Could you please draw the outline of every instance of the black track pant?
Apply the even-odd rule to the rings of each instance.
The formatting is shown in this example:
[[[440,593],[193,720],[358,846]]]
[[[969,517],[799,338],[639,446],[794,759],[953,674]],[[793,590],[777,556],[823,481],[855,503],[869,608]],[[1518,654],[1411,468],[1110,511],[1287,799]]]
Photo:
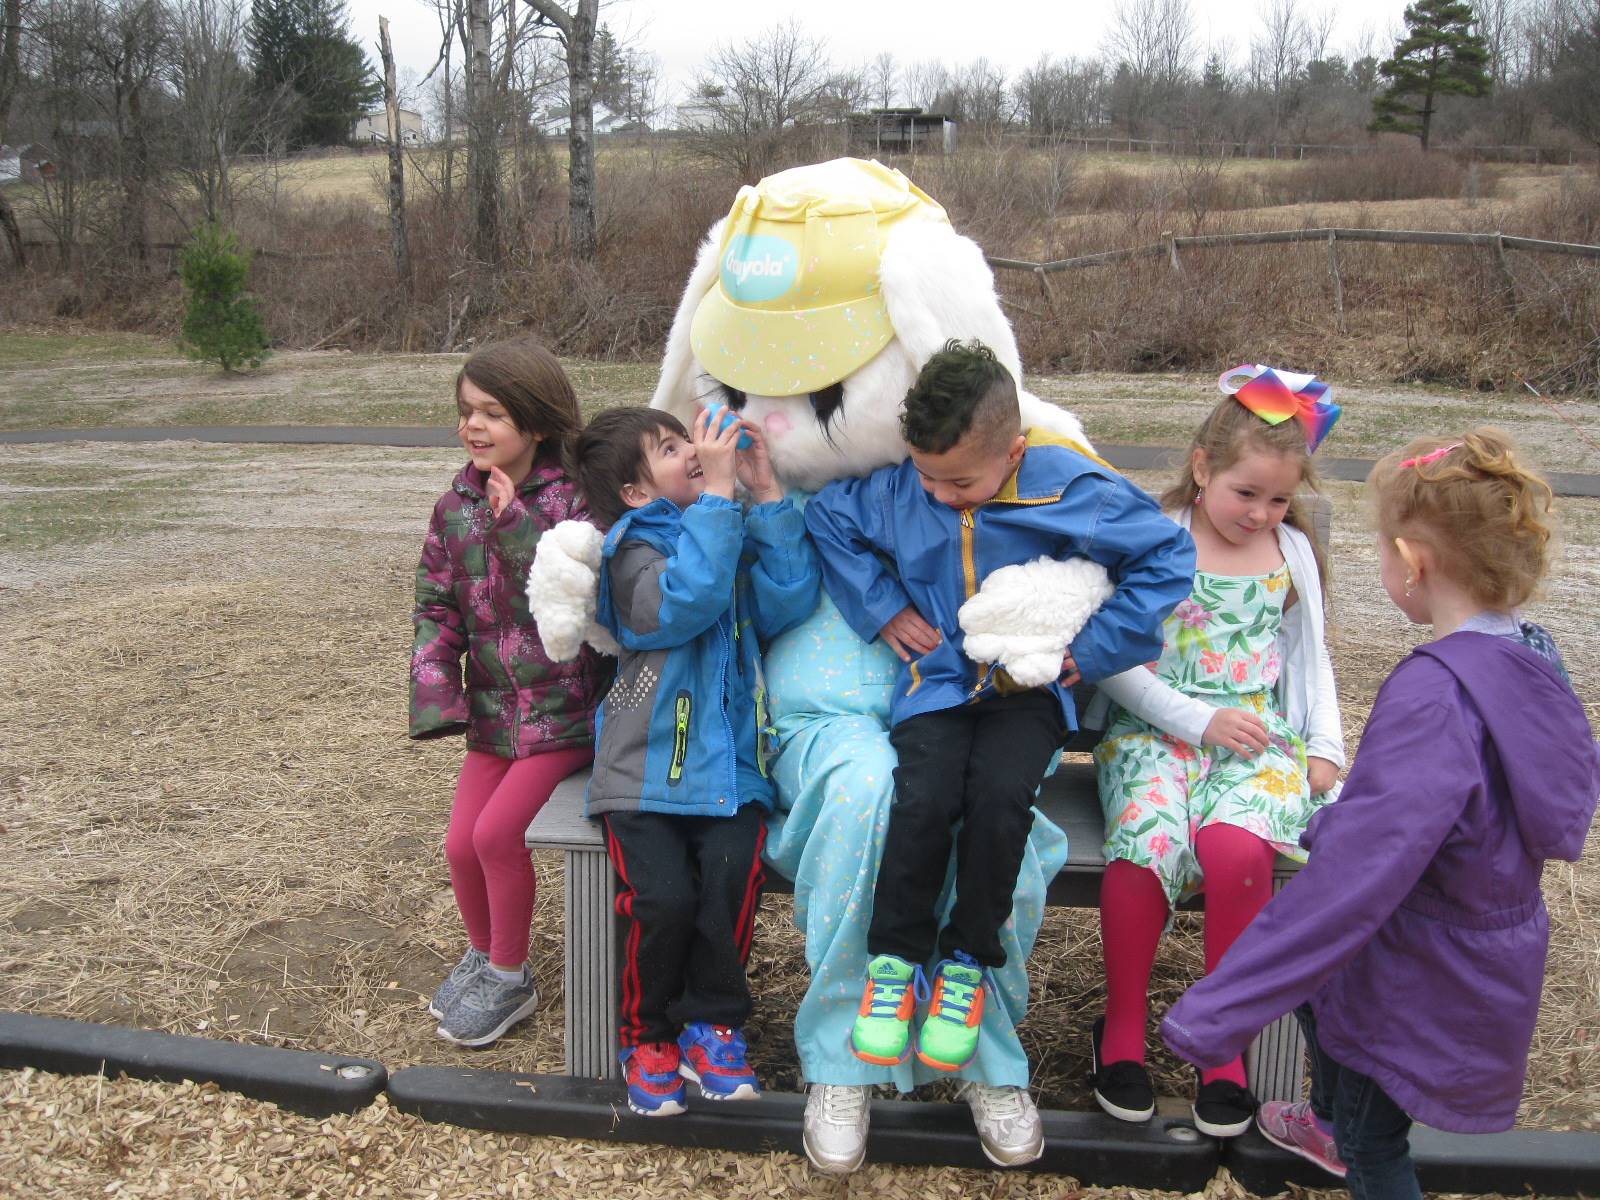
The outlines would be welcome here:
[[[868,943],[869,954],[891,954],[920,965],[936,947],[945,959],[960,949],[987,968],[1005,965],[999,932],[1011,913],[1013,893],[1032,823],[1032,806],[1037,787],[1063,737],[1064,723],[1059,703],[1052,693],[1036,689],[908,718],[893,728],[890,738],[898,757],[893,801],[877,880]],[[952,842],[956,850],[956,899],[948,923],[940,932],[935,907],[945,880]]]
[[[635,812],[605,814],[608,854],[622,885],[614,903],[623,923],[620,951],[620,1040],[623,1046],[675,1040],[682,1026],[693,1021],[738,1028],[748,1020],[752,1006],[745,970],[764,873],[761,856],[766,834],[765,811],[757,804],[746,804],[732,817],[703,817]]]

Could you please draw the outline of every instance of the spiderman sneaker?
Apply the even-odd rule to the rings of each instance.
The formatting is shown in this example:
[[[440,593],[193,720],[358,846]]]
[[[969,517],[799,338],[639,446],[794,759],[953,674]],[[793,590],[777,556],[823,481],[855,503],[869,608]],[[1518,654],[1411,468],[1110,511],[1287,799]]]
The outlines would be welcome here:
[[[917,1034],[917,1057],[925,1064],[938,1070],[950,1072],[959,1071],[971,1062],[976,1053],[984,1007],[984,971],[971,957],[957,950],[954,958],[941,961],[935,971],[929,1010]]]
[[[917,1003],[921,969],[896,956],[884,954],[875,957],[868,963],[866,988],[849,1039],[851,1052],[860,1060],[878,1065],[899,1065],[908,1059],[910,1052],[910,1025]]]
[[[623,1048],[619,1057],[624,1070],[628,1105],[633,1112],[648,1117],[661,1117],[680,1114],[686,1111],[684,1082],[679,1073],[680,1053],[677,1043],[661,1042]]]
[[[682,1077],[697,1084],[702,1098],[716,1101],[760,1099],[761,1090],[755,1074],[746,1061],[746,1042],[740,1030],[698,1022],[689,1024],[679,1036],[678,1047],[681,1053],[679,1072]]]

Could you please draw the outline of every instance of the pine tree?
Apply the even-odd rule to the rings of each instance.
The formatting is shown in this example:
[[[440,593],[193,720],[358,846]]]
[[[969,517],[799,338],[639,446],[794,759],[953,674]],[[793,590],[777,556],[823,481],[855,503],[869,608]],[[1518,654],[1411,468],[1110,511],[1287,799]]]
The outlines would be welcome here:
[[[250,33],[251,56],[258,89],[265,95],[293,97],[293,115],[289,140],[293,148],[346,142],[354,122],[380,99],[383,89],[362,47],[350,36],[344,0],[253,0]]]
[[[242,293],[250,259],[240,248],[234,236],[217,225],[208,223],[200,225],[180,258],[180,277],[188,299],[179,341],[180,348],[197,361],[216,360],[229,372],[244,364],[258,368],[268,353],[268,342],[253,300]]]
[[[1477,16],[1467,0],[1418,0],[1403,11],[1408,34],[1396,44],[1393,57],[1379,65],[1378,72],[1390,83],[1373,102],[1375,117],[1370,130],[1410,133],[1420,138],[1422,149],[1427,150],[1436,98],[1449,93],[1479,98],[1489,93],[1492,84],[1486,68],[1490,56],[1485,42],[1473,29]]]

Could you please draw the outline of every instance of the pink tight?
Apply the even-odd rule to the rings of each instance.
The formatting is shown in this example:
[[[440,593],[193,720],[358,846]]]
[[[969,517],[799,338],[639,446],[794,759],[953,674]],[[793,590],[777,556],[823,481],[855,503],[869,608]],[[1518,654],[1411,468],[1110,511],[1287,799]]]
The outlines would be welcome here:
[[[1101,898],[1102,943],[1107,982],[1107,1012],[1100,1056],[1103,1064],[1125,1060],[1144,1062],[1149,978],[1169,909],[1162,885],[1153,870],[1121,859],[1109,863],[1103,880]],[[1195,838],[1195,852],[1204,876],[1205,909],[1204,946],[1206,970],[1212,971],[1242,931],[1270,899],[1274,848],[1262,839],[1238,827],[1215,823],[1200,830]],[[1227,1078],[1242,1085],[1246,1082],[1242,1058],[1203,1073],[1204,1082]]]
[[[584,747],[510,759],[479,751],[468,750],[458,781],[445,847],[454,892],[471,944],[500,966],[514,967],[527,959],[536,881],[524,839],[526,827],[562,779],[592,762],[592,748]]]

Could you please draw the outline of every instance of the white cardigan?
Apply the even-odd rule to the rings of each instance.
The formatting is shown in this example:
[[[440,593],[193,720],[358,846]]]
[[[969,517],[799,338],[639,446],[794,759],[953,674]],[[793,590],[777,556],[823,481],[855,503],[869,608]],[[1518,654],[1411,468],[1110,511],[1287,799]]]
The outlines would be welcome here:
[[[1308,755],[1326,759],[1342,769],[1346,761],[1334,674],[1326,644],[1322,588],[1311,543],[1304,533],[1282,522],[1277,528],[1278,544],[1288,566],[1298,602],[1284,613],[1279,635],[1281,669],[1275,695],[1287,723],[1303,737]],[[1100,681],[1097,695],[1085,715],[1085,725],[1102,729],[1107,723],[1110,702],[1191,745],[1199,746],[1216,708],[1179,691],[1142,666]],[[1184,529],[1190,528],[1192,507],[1168,515]]]

